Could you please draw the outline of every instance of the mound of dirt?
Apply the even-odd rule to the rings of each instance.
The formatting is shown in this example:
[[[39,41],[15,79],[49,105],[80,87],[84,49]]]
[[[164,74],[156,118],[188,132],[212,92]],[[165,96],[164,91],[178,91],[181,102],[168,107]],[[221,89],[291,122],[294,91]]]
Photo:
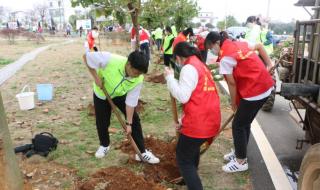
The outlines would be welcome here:
[[[117,167],[114,166],[109,168],[99,170],[91,176],[91,179],[79,185],[78,188],[80,190],[116,190],[114,189],[121,190],[166,190],[166,188],[158,184],[145,180],[143,176],[139,176],[135,174],[131,171],[125,168]]]
[[[176,162],[176,157],[175,152],[176,146],[176,142],[170,142],[170,143],[159,140],[152,137],[147,137],[149,138],[145,138],[145,146],[146,148],[151,150],[153,154],[155,154],[160,159],[160,163],[158,164],[150,165],[152,164],[145,164],[144,171],[143,169],[144,175],[144,176],[147,180],[151,180],[157,183],[164,181],[170,182],[172,180],[176,178],[180,177],[179,169],[178,168]],[[121,144],[120,148],[124,153],[133,154],[134,154],[134,152],[131,146],[129,141],[126,141]],[[130,163],[133,164],[137,164],[137,162],[132,160]]]

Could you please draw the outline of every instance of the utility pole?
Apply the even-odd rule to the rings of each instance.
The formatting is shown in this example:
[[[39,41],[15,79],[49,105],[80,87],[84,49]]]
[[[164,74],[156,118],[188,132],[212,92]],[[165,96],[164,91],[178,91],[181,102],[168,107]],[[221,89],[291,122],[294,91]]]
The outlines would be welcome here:
[[[13,150],[10,134],[8,129],[7,120],[3,104],[1,93],[0,94],[0,185],[1,189],[6,190],[22,190],[23,188],[23,180],[21,174],[16,157]]]
[[[268,0],[267,7],[267,11],[266,16],[268,20],[269,18],[270,14],[269,16],[270,12],[270,8],[271,0]]]

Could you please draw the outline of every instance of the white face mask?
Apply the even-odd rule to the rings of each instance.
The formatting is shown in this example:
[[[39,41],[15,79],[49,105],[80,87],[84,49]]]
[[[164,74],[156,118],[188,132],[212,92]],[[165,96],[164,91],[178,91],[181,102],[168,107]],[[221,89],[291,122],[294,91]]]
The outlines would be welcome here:
[[[247,23],[247,27],[249,28],[253,28],[254,24],[252,23]]]
[[[99,34],[100,33],[94,30],[92,32],[92,36],[94,39],[98,38]]]
[[[215,64],[217,62],[219,53],[219,49],[218,51],[217,48],[214,47],[208,50],[207,60],[207,64]]]
[[[219,52],[220,51],[215,48],[212,48],[209,50],[213,55],[218,57]]]

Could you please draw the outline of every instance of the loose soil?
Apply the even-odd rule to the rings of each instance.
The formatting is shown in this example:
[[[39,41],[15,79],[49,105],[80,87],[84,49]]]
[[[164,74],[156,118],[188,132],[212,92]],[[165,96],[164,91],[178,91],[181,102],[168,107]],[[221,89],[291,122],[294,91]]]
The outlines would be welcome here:
[[[75,182],[79,179],[75,174],[75,171],[65,166],[56,163],[52,161],[48,161],[44,158],[38,155],[34,155],[29,158],[19,155],[18,157],[20,165],[20,168],[22,168],[22,173],[24,178],[25,186],[25,190],[43,189],[47,190],[68,189],[73,189],[77,186]]]
[[[152,165],[150,164],[145,164],[143,169],[144,177],[148,180],[160,183],[164,181],[170,182],[172,180],[178,177],[180,177],[180,173],[176,163],[176,157],[175,153],[176,147],[176,142],[174,139],[170,142],[166,142],[152,137],[146,137],[145,140],[145,147],[151,150],[153,154],[157,156],[160,160],[160,163]],[[120,148],[123,152],[132,155],[134,154],[129,141],[125,141],[121,144]],[[137,162],[133,159],[129,161],[132,164],[137,164]]]
[[[126,168],[120,167],[111,167],[109,168],[101,169],[91,176],[91,179],[79,185],[78,188],[80,190],[166,190],[166,188],[162,186],[151,181],[151,182],[147,180],[142,176],[137,175],[133,172]]]

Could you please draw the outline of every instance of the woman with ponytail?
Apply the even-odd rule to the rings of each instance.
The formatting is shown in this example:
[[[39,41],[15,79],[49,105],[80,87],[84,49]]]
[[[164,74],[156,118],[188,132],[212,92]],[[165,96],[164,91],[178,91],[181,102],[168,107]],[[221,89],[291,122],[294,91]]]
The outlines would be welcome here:
[[[210,71],[202,61],[201,54],[197,49],[186,42],[179,42],[174,49],[174,57],[178,65],[182,66],[182,67],[178,81],[174,77],[174,71],[168,67],[165,68],[165,73],[167,82],[167,86],[172,95],[180,102],[183,104],[183,112],[181,122],[182,123],[175,127],[180,131],[180,136],[177,144],[176,153],[177,162],[182,176],[189,190],[202,190],[203,188],[197,171],[200,157],[200,145],[216,136],[219,130],[221,117],[220,114],[220,106],[218,93],[212,76]]]
[[[221,168],[225,171],[229,173],[244,171],[248,169],[247,156],[247,145],[249,140],[251,124],[260,109],[267,99],[273,89],[274,82],[268,71],[272,68],[272,63],[265,50],[264,49],[262,44],[256,44],[251,47],[245,42],[232,41],[228,39],[228,35],[224,32],[220,33],[214,32],[210,32],[207,36],[205,41],[206,47],[216,54],[220,63],[220,74],[223,74],[228,85],[231,101],[231,106],[235,114],[235,115],[232,125],[232,131],[235,151],[232,151],[224,156],[224,160],[230,162]],[[267,65],[267,68],[255,52],[257,51]]]

